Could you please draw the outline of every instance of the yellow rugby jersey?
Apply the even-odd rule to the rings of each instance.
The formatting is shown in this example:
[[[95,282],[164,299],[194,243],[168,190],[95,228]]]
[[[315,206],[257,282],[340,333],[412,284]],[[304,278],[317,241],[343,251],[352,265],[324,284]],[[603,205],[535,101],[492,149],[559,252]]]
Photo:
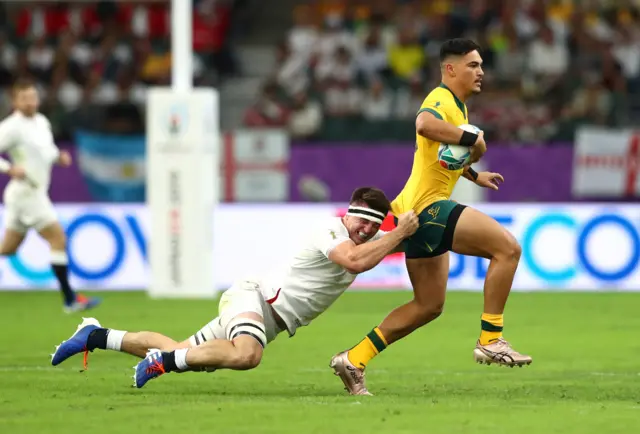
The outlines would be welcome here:
[[[419,214],[429,205],[440,200],[448,200],[455,185],[462,173],[463,169],[452,171],[440,166],[437,154],[440,143],[426,138],[416,134],[416,146],[411,174],[402,191],[392,202],[392,212],[396,215],[412,210]],[[418,114],[424,111],[431,113],[438,118],[457,126],[468,123],[468,112],[465,104],[457,98],[446,85],[440,83],[440,86],[431,91],[422,104]]]

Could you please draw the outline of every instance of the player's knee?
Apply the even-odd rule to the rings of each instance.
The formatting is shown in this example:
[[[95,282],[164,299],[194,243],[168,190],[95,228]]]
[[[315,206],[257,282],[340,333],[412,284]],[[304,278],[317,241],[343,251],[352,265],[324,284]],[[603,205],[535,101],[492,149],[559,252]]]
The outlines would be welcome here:
[[[52,237],[48,240],[51,248],[52,250],[61,251],[65,251],[66,249],[66,237],[64,233],[63,232],[58,234],[57,234]]]
[[[516,262],[517,263],[520,259],[522,252],[521,246],[515,237],[511,233],[506,233],[505,239],[502,244],[500,251],[500,259]]]

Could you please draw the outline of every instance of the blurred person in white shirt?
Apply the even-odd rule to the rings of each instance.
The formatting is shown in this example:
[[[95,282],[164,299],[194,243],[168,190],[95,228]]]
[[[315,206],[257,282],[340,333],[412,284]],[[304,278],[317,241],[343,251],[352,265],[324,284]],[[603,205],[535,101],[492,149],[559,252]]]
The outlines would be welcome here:
[[[66,236],[48,195],[52,167],[55,163],[68,168],[72,163],[71,155],[66,151],[60,151],[54,143],[51,125],[46,117],[39,112],[40,98],[33,82],[21,78],[13,86],[12,93],[13,113],[0,122],[0,153],[9,153],[11,162],[0,158],[0,171],[13,178],[6,187],[3,194],[5,229],[4,237],[0,246],[0,254],[4,256],[14,255],[24,240],[29,229],[35,229],[50,246],[50,257],[52,269],[63,295],[64,311],[68,313],[89,309],[99,304],[100,300],[96,298],[89,298],[76,293],[70,286],[68,278],[68,257],[66,251],[67,243]]]
[[[371,121],[384,120],[390,119],[392,115],[393,103],[393,99],[390,93],[386,90],[383,82],[378,77],[371,80],[368,91],[365,94],[362,103],[362,114],[364,118]]]
[[[307,139],[316,134],[321,129],[323,115],[321,105],[316,101],[309,99],[306,92],[301,91],[294,96],[292,109],[289,119],[288,128],[292,138],[297,139]]]

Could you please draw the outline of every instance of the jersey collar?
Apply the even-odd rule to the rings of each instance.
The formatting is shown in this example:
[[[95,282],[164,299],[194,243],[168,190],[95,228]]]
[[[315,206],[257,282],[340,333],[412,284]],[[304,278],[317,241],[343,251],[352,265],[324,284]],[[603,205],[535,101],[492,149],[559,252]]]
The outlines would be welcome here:
[[[443,88],[449,91],[452,95],[458,108],[459,108],[463,115],[466,120],[466,117],[465,104],[461,101],[459,99],[453,92],[450,88],[443,83],[440,83],[439,87]]]

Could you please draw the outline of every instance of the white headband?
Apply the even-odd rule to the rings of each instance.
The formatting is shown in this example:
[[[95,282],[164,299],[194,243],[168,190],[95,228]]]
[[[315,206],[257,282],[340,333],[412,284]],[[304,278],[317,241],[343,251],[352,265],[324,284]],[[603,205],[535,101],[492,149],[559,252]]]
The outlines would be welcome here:
[[[384,213],[375,210],[370,208],[357,206],[349,206],[348,210],[346,215],[350,215],[359,217],[373,222],[381,225],[386,216]]]

